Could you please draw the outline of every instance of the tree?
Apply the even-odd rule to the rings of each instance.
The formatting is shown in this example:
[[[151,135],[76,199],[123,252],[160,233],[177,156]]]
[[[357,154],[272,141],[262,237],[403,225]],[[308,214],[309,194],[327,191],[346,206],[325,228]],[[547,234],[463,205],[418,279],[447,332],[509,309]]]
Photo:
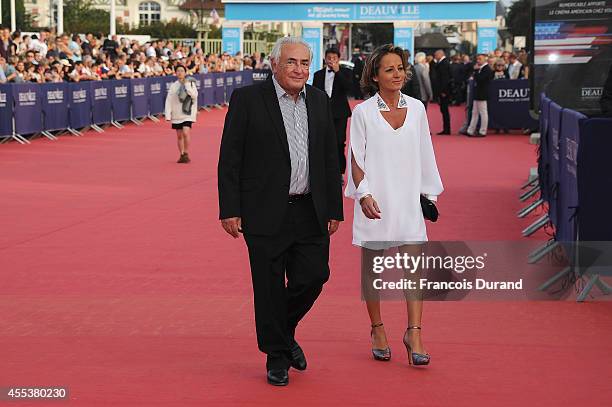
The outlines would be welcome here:
[[[506,24],[510,32],[515,36],[527,36],[530,34],[531,20],[531,0],[518,0],[510,6],[510,9],[506,18]]]
[[[25,12],[24,0],[15,0],[16,20],[17,30],[24,31],[29,31],[33,30],[32,24],[34,20],[30,14]],[[6,27],[10,27],[11,22],[10,9],[10,0],[0,0],[2,4],[2,25]]]
[[[92,32],[108,34],[110,27],[110,12],[95,8],[92,0],[64,0],[64,28],[67,33],[81,33]]]
[[[154,38],[195,38],[197,33],[195,29],[190,25],[181,21],[173,20],[168,22],[155,22],[148,25],[142,25],[136,28],[131,29],[122,33],[129,34],[149,35]]]

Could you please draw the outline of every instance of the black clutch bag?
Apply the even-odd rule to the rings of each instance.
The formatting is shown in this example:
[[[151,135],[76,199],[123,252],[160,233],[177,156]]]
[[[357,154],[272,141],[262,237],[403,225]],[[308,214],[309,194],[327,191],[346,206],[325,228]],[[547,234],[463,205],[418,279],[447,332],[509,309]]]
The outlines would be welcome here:
[[[423,195],[420,195],[420,202],[424,218],[432,222],[436,222],[438,218],[439,214],[438,210],[433,201],[429,200],[428,198]]]

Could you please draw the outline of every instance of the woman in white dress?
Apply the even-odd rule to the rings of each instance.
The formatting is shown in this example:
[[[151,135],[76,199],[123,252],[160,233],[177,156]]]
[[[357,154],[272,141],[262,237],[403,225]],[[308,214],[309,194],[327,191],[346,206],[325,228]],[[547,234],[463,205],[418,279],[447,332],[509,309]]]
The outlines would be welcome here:
[[[425,109],[420,101],[405,95],[400,91],[405,82],[410,79],[405,69],[408,65],[404,51],[392,45],[385,45],[376,49],[368,58],[361,80],[362,89],[373,97],[355,107],[353,112],[350,129],[349,168],[345,195],[355,200],[353,231],[353,244],[361,247],[362,275],[366,276],[361,285],[371,283],[373,257],[382,255],[384,249],[397,247],[399,252],[417,256],[421,254],[421,244],[427,240],[425,223],[420,203],[421,194],[435,202],[443,188],[436,163]],[[427,365],[430,358],[423,346],[421,335],[422,300],[407,300],[408,326],[403,341],[408,351],[409,364]],[[372,326],[371,334],[373,355],[376,360],[389,360],[391,356],[380,313],[380,299],[376,296],[368,295],[365,299]]]

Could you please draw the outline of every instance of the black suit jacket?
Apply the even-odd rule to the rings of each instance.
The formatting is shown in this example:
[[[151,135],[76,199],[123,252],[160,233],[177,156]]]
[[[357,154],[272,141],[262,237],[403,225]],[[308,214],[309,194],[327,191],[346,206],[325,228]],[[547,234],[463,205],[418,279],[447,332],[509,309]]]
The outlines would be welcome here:
[[[220,218],[241,217],[243,232],[258,235],[273,235],[279,232],[288,204],[291,168],[287,137],[280,108],[272,79],[264,82],[234,90],[231,97],[229,109],[225,119],[218,166],[218,183]],[[310,189],[321,231],[327,234],[327,223],[329,219],[343,220],[342,195],[336,136],[328,98],[324,92],[306,84],[306,103],[308,112]]]
[[[489,85],[494,76],[494,72],[490,68],[488,64],[481,69],[474,71],[474,100],[484,101],[488,99],[488,95]]]
[[[411,76],[411,79],[407,81],[405,85],[402,87],[401,92],[405,94],[418,100],[421,100],[421,91],[416,72],[415,68],[412,64],[408,64],[408,68]]]
[[[346,68],[341,67],[335,75],[332,90],[332,94],[330,100],[333,118],[337,119],[351,117],[351,111],[348,100],[348,94],[352,88],[352,79],[350,70]],[[315,73],[313,79],[313,86],[323,91],[327,95],[325,91],[325,79],[327,67],[316,72]]]
[[[450,66],[448,58],[444,58],[444,59],[436,63],[432,64],[433,71],[432,82],[432,89],[435,97],[439,97],[443,92],[448,96],[451,92],[451,81],[452,83],[451,75]]]

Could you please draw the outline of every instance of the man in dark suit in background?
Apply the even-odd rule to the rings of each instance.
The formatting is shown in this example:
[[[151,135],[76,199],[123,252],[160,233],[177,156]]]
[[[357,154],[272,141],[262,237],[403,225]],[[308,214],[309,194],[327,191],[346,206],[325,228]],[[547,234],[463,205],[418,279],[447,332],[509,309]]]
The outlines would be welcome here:
[[[416,71],[412,63],[410,63],[411,58],[411,54],[409,50],[405,48],[404,52],[406,53],[406,58],[409,66],[405,67],[407,78],[409,78],[404,85],[401,90],[402,93],[409,96],[414,98],[420,100],[421,96],[421,92],[419,83],[416,76]]]
[[[361,84],[360,83],[365,63],[364,62],[364,58],[359,48],[355,48],[351,62],[353,63],[352,77],[353,85],[353,95],[356,100],[363,100],[364,98],[361,88]]]
[[[449,60],[447,59],[443,50],[437,50],[434,54],[434,58],[432,66],[433,75],[432,76],[432,85],[434,96],[438,101],[443,120],[443,130],[436,134],[440,135],[450,135],[450,116],[448,107],[450,103],[452,84]]]
[[[346,168],[345,148],[347,124],[348,119],[351,115],[351,111],[348,100],[348,95],[352,85],[350,69],[340,67],[339,63],[340,59],[340,54],[338,50],[334,48],[326,49],[325,58],[326,67],[314,73],[313,86],[325,92],[329,97],[335,129],[337,137],[338,159],[340,171],[343,175]]]
[[[336,136],[328,97],[325,93],[306,84],[312,59],[312,53],[307,43],[296,37],[283,37],[276,42],[271,54],[273,76],[264,82],[233,91],[225,120],[218,166],[218,179],[220,218],[224,230],[236,239],[242,231],[248,248],[254,296],[255,316],[258,346],[267,356],[267,379],[270,384],[280,386],[288,384],[288,367],[304,370],[307,364],[304,352],[295,340],[295,328],[315,302],[329,276],[329,236],[336,231],[343,216],[341,185],[339,173]]]

